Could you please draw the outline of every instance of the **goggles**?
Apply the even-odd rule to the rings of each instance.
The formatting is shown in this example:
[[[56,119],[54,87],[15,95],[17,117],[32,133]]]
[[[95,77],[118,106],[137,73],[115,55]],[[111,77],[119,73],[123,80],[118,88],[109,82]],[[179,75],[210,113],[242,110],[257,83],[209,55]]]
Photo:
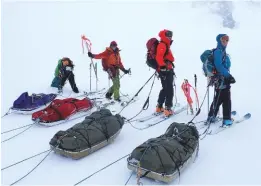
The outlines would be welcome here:
[[[172,38],[173,34],[171,30],[170,32],[169,30],[165,32],[165,36],[171,38]]]
[[[221,37],[221,41],[224,41],[229,42],[229,36],[225,35],[226,36]]]

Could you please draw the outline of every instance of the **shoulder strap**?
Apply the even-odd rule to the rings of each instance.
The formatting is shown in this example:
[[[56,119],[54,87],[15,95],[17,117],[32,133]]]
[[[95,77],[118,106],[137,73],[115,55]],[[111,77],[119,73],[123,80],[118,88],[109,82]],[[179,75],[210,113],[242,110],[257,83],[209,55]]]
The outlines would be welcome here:
[[[225,50],[224,52],[221,52],[225,54],[224,55],[222,59],[222,63],[224,63],[227,55]],[[214,55],[214,51],[218,49],[216,48],[212,49],[213,56]]]
[[[162,43],[165,44],[166,48],[166,50],[164,56],[164,57],[168,54],[169,50],[169,49],[166,43],[165,43],[161,41],[158,43]]]

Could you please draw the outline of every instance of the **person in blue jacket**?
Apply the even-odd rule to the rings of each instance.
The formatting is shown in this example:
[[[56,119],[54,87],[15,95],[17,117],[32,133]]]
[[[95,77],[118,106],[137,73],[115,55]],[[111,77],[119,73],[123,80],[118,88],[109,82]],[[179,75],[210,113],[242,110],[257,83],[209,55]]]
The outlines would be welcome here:
[[[217,47],[214,51],[214,62],[216,70],[217,71],[215,77],[214,77],[216,80],[214,84],[215,88],[215,94],[214,99],[211,105],[210,110],[208,114],[208,120],[207,118],[208,123],[210,123],[215,122],[218,111],[221,104],[222,104],[223,110],[223,125],[228,126],[230,126],[233,122],[231,119],[231,101],[230,84],[232,84],[236,82],[234,78],[230,73],[230,68],[231,64],[229,56],[226,53],[226,48],[229,41],[229,36],[225,34],[219,34],[216,38],[217,43]]]

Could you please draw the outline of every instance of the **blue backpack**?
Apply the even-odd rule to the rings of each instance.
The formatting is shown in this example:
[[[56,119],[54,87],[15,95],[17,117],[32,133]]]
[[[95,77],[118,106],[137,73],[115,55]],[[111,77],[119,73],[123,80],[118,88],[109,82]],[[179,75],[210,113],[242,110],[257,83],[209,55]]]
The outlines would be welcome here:
[[[207,77],[211,77],[215,75],[216,75],[217,72],[215,67],[214,60],[214,56],[213,56],[215,49],[211,49],[213,50],[206,50],[201,54],[200,58],[203,64],[203,67],[202,68],[205,76]]]

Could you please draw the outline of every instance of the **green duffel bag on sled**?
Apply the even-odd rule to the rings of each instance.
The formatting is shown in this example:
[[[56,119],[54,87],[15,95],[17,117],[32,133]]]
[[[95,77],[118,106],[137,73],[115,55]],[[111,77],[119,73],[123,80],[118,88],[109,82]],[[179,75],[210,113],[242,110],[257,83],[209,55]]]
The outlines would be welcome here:
[[[129,169],[137,172],[138,170],[138,175],[140,178],[144,176],[156,180],[164,182],[172,182],[175,178],[179,176],[182,171],[195,159],[198,151],[199,139],[199,135],[197,129],[193,126],[186,125],[182,123],[177,123],[175,122],[170,125],[165,133],[159,137],[150,139],[145,142],[134,149],[130,155],[127,160],[127,165]]]
[[[91,115],[86,117],[82,122],[77,124],[65,131],[60,131],[56,133],[49,143],[54,152],[64,156],[69,157],[74,159],[78,159],[84,157],[113,142],[113,140],[117,137],[121,130],[124,123],[124,118],[117,114],[115,116],[107,109],[102,109],[99,111],[93,112]]]

